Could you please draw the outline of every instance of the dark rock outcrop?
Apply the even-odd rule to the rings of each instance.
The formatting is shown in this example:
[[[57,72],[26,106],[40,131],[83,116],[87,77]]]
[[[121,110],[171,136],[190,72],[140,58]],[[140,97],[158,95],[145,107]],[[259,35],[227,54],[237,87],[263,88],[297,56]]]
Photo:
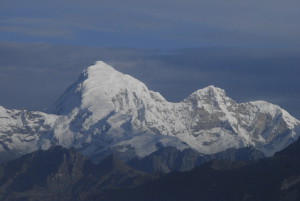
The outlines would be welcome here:
[[[86,196],[90,196],[95,192],[99,193],[107,189],[114,189],[124,187],[128,188],[140,184],[152,178],[141,172],[135,170],[129,167],[112,155],[109,156],[97,165],[94,164],[74,149],[68,149],[57,146],[45,151],[38,151],[25,155],[18,159],[9,162],[0,166],[0,200],[7,201],[27,200],[58,201],[80,200],[85,199]]]
[[[238,149],[231,148],[226,150],[225,151],[210,155],[205,155],[201,154],[195,150],[191,149],[185,149],[181,151],[173,147],[164,147],[157,151],[144,158],[140,159],[136,158],[132,160],[127,164],[137,169],[149,173],[162,173],[160,174],[168,173],[172,171],[188,171],[204,163],[215,159],[218,160],[241,161],[247,161],[259,159],[266,157],[262,152],[258,151],[251,147],[244,148]]]

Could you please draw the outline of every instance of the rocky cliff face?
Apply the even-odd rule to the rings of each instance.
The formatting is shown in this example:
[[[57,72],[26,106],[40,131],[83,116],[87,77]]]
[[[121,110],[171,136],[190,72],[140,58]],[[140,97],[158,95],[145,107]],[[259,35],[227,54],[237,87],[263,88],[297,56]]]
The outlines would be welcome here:
[[[147,173],[163,174],[175,171],[189,171],[202,164],[209,161],[214,160],[240,161],[250,161],[260,159],[266,157],[262,152],[258,151],[251,147],[242,148],[238,149],[230,148],[215,154],[205,155],[201,154],[195,150],[190,148],[181,151],[173,147],[165,147],[160,149],[141,159],[135,158],[128,162],[130,166]]]
[[[252,146],[267,155],[271,155],[287,146],[298,138],[300,122],[278,106],[262,101],[238,103],[226,96],[225,91],[213,86],[198,90],[179,103],[172,103],[165,100],[159,93],[151,91],[141,82],[130,76],[119,72],[102,62],[98,62],[94,65],[89,67],[81,74],[79,78],[56,102],[48,111],[48,113],[0,109],[0,148],[1,154],[9,158],[40,149],[46,149],[53,145],[61,145],[65,147],[75,147],[95,161],[100,161],[106,155],[117,152],[122,159],[129,160],[134,157],[144,157],[163,147],[173,146],[180,150],[191,148],[203,154],[213,154],[231,148],[240,148]]]

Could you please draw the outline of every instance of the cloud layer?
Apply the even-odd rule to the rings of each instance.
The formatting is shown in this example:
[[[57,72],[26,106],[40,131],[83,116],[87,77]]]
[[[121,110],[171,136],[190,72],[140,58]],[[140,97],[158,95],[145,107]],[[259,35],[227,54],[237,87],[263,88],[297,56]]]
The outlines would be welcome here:
[[[168,1],[164,0],[144,1],[130,0],[126,1],[116,0],[107,1],[81,0],[59,0],[47,1],[29,0],[20,2],[16,0],[2,0],[0,4],[0,35],[4,41],[69,43],[80,45],[149,48],[180,48],[206,46],[229,46],[299,47],[300,39],[300,2],[295,0],[282,1],[278,0],[259,0],[247,1],[233,0],[229,1],[219,0],[202,0],[198,1],[192,0],[180,1],[176,0]]]

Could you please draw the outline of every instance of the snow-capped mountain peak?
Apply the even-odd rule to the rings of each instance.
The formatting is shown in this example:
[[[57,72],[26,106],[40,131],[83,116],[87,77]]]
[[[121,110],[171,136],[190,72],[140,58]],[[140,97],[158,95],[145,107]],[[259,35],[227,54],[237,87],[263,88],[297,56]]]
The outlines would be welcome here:
[[[140,157],[148,155],[161,147],[173,146],[181,150],[190,147],[204,154],[211,154],[223,151],[228,148],[239,148],[253,146],[267,155],[271,155],[285,147],[299,137],[300,122],[278,106],[262,101],[258,101],[243,103],[238,103],[226,95],[225,91],[212,85],[196,91],[181,102],[177,103],[168,102],[157,92],[151,91],[140,81],[128,75],[121,73],[103,62],[97,62],[81,73],[77,81],[71,85],[49,110],[53,115],[41,113],[30,113],[26,116],[18,112],[12,112],[0,107],[0,133],[3,137],[0,152],[7,153],[17,149],[12,145],[18,143],[23,145],[18,151],[25,154],[27,150],[46,148],[54,144],[69,147],[73,146],[79,149],[86,155],[97,160],[112,152],[117,152],[125,158],[130,158],[136,155]],[[25,124],[29,129],[33,126],[44,130],[35,134],[23,128]],[[10,121],[3,120],[1,116],[5,117],[9,116]],[[14,125],[14,129],[8,129],[10,125]],[[16,135],[18,129],[23,131]],[[22,125],[16,122],[22,120]]]
[[[87,109],[97,115],[99,119],[103,118],[115,110],[115,105],[113,101],[118,95],[122,95],[126,96],[131,92],[136,92],[137,96],[141,96],[144,91],[148,91],[147,87],[142,83],[134,78],[128,75],[119,72],[110,66],[102,62],[98,62],[94,65],[86,69],[87,78],[82,84],[82,102],[81,109]]]
[[[116,70],[112,67],[101,61],[98,61],[93,65],[89,67],[81,73],[78,80],[72,85],[66,91],[56,102],[49,110],[49,112],[57,114],[63,114],[65,115],[71,112],[74,108],[78,107],[82,109],[86,109],[96,114],[101,118],[105,116],[114,110],[115,106],[113,104],[112,99],[118,94],[126,93],[126,91],[133,91],[139,95],[144,92],[148,90],[146,86],[141,82],[134,78],[129,75],[124,74]]]
[[[210,85],[202,89],[197,90],[196,92],[200,93],[201,94],[208,94],[212,95],[221,94],[225,95],[226,94],[224,89],[219,88],[213,85]]]

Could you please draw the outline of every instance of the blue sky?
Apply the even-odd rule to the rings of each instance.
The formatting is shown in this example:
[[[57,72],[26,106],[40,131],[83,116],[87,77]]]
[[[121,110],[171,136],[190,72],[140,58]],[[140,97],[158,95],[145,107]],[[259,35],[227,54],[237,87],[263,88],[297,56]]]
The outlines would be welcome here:
[[[300,2],[295,0],[254,0],[250,1],[232,0],[192,0],[180,1],[162,0],[144,1],[130,0],[126,1],[116,0],[105,1],[87,0],[59,0],[46,1],[28,0],[24,1],[8,0],[0,0],[0,81],[0,105],[10,108],[23,108],[38,110],[48,106],[76,79],[80,71],[97,60],[103,60],[113,65],[120,71],[131,74],[144,82],[152,89],[160,92],[170,101],[179,101],[195,90],[211,84],[224,88],[230,96],[239,101],[263,99],[278,104],[286,109],[292,114],[300,118],[300,82],[298,78],[300,71]]]

